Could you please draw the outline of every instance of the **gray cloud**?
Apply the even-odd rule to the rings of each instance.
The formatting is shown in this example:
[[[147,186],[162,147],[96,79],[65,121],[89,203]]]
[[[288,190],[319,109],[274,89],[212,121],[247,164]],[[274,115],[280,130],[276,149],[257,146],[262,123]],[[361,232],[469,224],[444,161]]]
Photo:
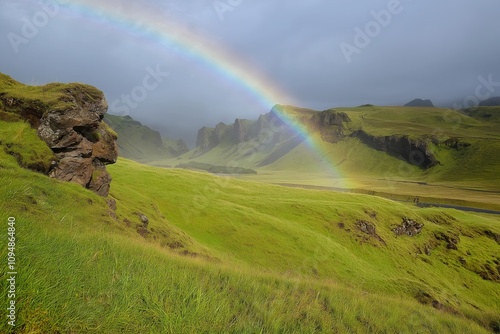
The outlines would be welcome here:
[[[254,0],[242,1],[230,11],[224,12],[221,20],[212,0],[136,2],[147,10],[161,13],[170,22],[174,21],[190,30],[224,46],[252,68],[265,74],[273,83],[304,107],[320,109],[338,106],[352,106],[367,103],[386,105],[401,104],[417,97],[432,99],[436,104],[446,105],[472,94],[479,83],[477,77],[491,75],[500,82],[498,34],[500,30],[500,21],[496,18],[500,5],[496,0],[469,1],[465,0],[401,0],[398,14],[391,15],[390,23],[375,32],[368,45],[352,55],[350,64],[345,58],[340,45],[346,43],[355,46],[356,27],[364,30],[374,19],[372,12],[386,11],[393,0],[360,1],[356,2],[322,0],[300,1]],[[172,137],[182,137],[192,144],[197,129],[204,125],[213,125],[220,121],[231,122],[236,118],[254,118],[267,111],[250,92],[206,65],[176,49],[161,44],[147,29],[147,18],[135,24],[146,29],[123,29],[108,22],[106,17],[64,8],[44,25],[28,43],[19,45],[19,53],[15,53],[8,38],[9,33],[22,34],[23,18],[31,19],[41,8],[38,1],[6,1],[0,3],[0,70],[25,83],[40,84],[54,81],[90,83],[103,90],[111,103],[141,86],[149,68],[159,67],[170,75],[129,112],[133,117],[162,131]],[[129,6],[125,0],[115,0],[124,10]]]

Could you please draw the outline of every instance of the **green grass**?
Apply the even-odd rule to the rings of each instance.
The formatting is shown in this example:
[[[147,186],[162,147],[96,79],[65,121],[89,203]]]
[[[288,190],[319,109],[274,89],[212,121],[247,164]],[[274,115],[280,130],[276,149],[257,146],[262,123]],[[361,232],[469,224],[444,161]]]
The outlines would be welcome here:
[[[10,167],[0,169],[0,217],[16,216],[18,224],[18,333],[76,332],[83,333],[149,332],[280,333],[393,333],[488,333],[499,321],[500,296],[497,282],[482,280],[480,273],[497,261],[500,247],[490,236],[500,233],[499,217],[467,214],[451,210],[418,209],[377,197],[288,188],[215,177],[209,174],[149,167],[125,160],[108,167],[113,177],[111,196],[117,201],[117,213],[111,212],[104,199],[76,185],[63,183],[15,167],[14,157],[4,156]],[[390,228],[408,216],[426,225],[421,235],[414,238],[395,236]],[[372,223],[384,244],[356,229],[358,219]],[[440,234],[459,235],[458,250],[446,249],[446,242],[435,239]],[[149,217],[148,233],[142,233],[139,213]],[[425,245],[432,245],[431,255],[420,254]],[[443,307],[438,311],[430,305],[434,299]],[[0,331],[7,331],[6,323],[0,323]],[[0,277],[1,288],[5,289],[5,277]]]
[[[14,158],[20,166],[42,172],[46,172],[55,158],[53,153],[50,149],[44,142],[40,140],[36,132],[29,124],[22,122],[6,122],[0,120],[0,149],[2,156],[9,155]],[[0,168],[16,168],[18,165],[12,163],[12,159],[7,159],[6,157],[0,160]]]
[[[103,93],[97,89],[88,85],[77,83],[66,84],[60,83],[53,83],[42,86],[31,86],[25,85],[16,81],[7,75],[0,73],[0,106],[4,111],[24,115],[25,119],[32,115],[39,120],[49,110],[54,111],[58,110],[63,111],[74,109],[79,102],[82,102],[78,100],[97,101],[103,97]]]

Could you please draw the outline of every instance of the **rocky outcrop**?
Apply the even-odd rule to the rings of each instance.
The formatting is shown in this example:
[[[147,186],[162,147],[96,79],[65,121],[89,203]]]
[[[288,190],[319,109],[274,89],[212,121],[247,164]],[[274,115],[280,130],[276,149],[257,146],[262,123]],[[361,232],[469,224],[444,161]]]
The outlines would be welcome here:
[[[196,147],[200,149],[202,151],[207,151],[216,146],[217,145],[214,134],[215,133],[215,129],[207,127],[203,127],[198,131],[197,138]]]
[[[55,178],[65,181],[74,182],[93,191],[102,196],[108,196],[111,179],[104,166],[116,162],[117,156],[116,134],[102,121],[108,107],[103,93],[94,87],[77,83],[69,84],[54,83],[43,86],[28,87],[6,76],[0,76],[3,83],[0,93],[0,102],[5,112],[15,114],[19,116],[37,130],[39,136],[53,152],[55,157],[50,168],[42,171]]]
[[[413,139],[405,135],[379,136],[374,136],[362,130],[357,130],[350,135],[359,139],[367,145],[377,150],[386,152],[387,154],[404,159],[411,164],[425,169],[433,167],[440,163],[431,151],[430,144],[433,142],[429,139]]]
[[[215,128],[203,127],[198,132],[196,147],[203,152],[205,152],[224,142],[230,143],[234,145],[244,142],[253,138],[258,135],[257,122],[248,120],[236,119],[232,125],[227,125],[222,122],[218,123]]]
[[[38,134],[53,151],[58,159],[54,163],[49,175],[60,180],[76,183],[93,191],[102,196],[107,196],[110,188],[111,177],[106,170],[105,165],[115,163],[118,155],[116,141],[117,137],[102,120],[108,106],[103,94],[97,99],[92,99],[84,95],[82,91],[75,90],[67,94],[66,98],[71,99],[72,107],[66,110],[48,110],[41,119]],[[83,94],[78,97],[74,95]]]
[[[332,109],[330,109],[314,114],[309,122],[309,127],[316,131],[320,131],[322,139],[327,142],[333,143],[337,143],[345,138],[344,131],[344,123],[352,122],[346,113],[338,112]]]
[[[251,138],[252,122],[240,119],[236,119],[233,125],[227,125],[222,122],[218,123],[215,128],[203,127],[198,131],[196,146],[203,152],[210,150],[224,141],[234,144],[238,144]]]
[[[404,105],[406,107],[434,107],[434,105],[431,100],[427,99],[425,100],[419,99],[415,99]]]
[[[404,217],[401,225],[395,226],[392,230],[396,235],[397,236],[407,235],[408,236],[413,237],[421,233],[422,230],[424,226],[423,224],[419,223],[414,220]]]
[[[217,124],[214,131],[215,140],[214,144],[217,144],[223,141],[223,140],[228,133],[231,127],[222,122],[221,122]]]
[[[377,234],[375,225],[367,221],[362,220],[358,220],[355,225],[357,229],[366,235],[367,236],[362,236],[361,240],[358,239],[360,242],[362,244],[366,242],[371,242],[370,238],[371,239],[377,240],[384,245],[386,245],[386,242]],[[372,244],[375,245],[377,244]]]
[[[243,120],[239,119],[236,119],[232,127],[233,129],[233,138],[236,143],[240,143],[245,141],[249,139],[250,131],[250,127],[248,123]]]
[[[314,115],[311,120],[314,125],[321,126],[341,126],[347,122],[351,122],[351,120],[346,113],[342,112],[338,112],[332,109],[330,109],[318,113]]]
[[[332,109],[320,112],[316,112],[311,110],[287,106],[276,105],[269,113],[262,115],[255,121],[236,119],[234,123],[230,125],[220,123],[214,128],[203,127],[198,131],[197,146],[201,154],[213,148],[223,142],[235,145],[245,142],[253,140],[259,145],[259,150],[262,146],[267,148],[278,143],[282,143],[293,140],[293,147],[302,141],[294,138],[298,135],[297,131],[292,125],[285,121],[287,115],[297,113],[304,128],[308,128],[312,131],[320,131],[323,140],[333,143],[340,141],[345,138],[344,130],[345,124],[351,121],[346,113],[336,111]],[[292,120],[295,116],[290,115]]]

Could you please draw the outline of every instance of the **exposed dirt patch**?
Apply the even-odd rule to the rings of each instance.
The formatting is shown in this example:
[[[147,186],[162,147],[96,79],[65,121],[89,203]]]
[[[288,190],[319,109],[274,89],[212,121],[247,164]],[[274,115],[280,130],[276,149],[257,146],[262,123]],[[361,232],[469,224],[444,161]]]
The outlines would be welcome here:
[[[443,143],[445,146],[456,150],[459,151],[470,146],[471,146],[471,144],[463,141],[458,138],[451,138],[443,142]]]
[[[178,241],[174,241],[167,244],[167,246],[171,249],[177,249],[182,248],[185,246],[180,242]]]
[[[490,322],[490,327],[494,334],[500,333],[500,319],[496,320],[494,320]]]
[[[143,227],[144,226],[140,226],[138,227],[137,228],[137,233],[143,237],[145,238],[151,233],[148,229]]]
[[[489,230],[486,230],[482,233],[486,236],[491,239],[495,241],[500,245],[500,234],[495,233]]]
[[[421,233],[422,230],[424,226],[424,224],[419,223],[411,219],[404,217],[401,225],[397,226],[396,226],[391,230],[398,236],[406,235],[412,237],[413,237]]]
[[[446,242],[447,244],[446,248],[449,249],[453,249],[457,251],[460,240],[459,236],[451,233],[437,232],[436,231],[435,236],[437,240]]]
[[[500,265],[493,265],[486,263],[488,264],[484,264],[482,267],[481,266],[477,272],[484,280],[494,281],[495,282],[500,283]]]
[[[430,294],[424,291],[420,290],[421,291],[418,291],[415,297],[419,303],[426,305],[430,305],[434,308],[445,312],[454,314],[458,314],[458,312],[451,307],[443,304]]]
[[[151,234],[151,231],[148,230],[149,219],[145,215],[140,213],[136,213],[141,223],[140,225],[137,225],[137,233],[141,235],[141,236],[145,238],[150,234]]]
[[[364,211],[370,218],[375,219],[377,218],[377,212],[373,210],[368,209],[364,209]]]
[[[117,205],[116,200],[112,199],[107,199],[106,202],[107,204],[109,209],[113,211],[116,211],[117,209]]]
[[[365,234],[369,236],[367,237],[362,238],[361,243],[367,242],[371,239],[375,239],[382,243],[382,244],[386,245],[386,243],[376,232],[376,227],[372,223],[362,220],[358,220],[355,225],[357,228],[359,230]]]
[[[418,248],[418,253],[423,254],[430,256],[432,252],[435,248],[439,246],[439,241],[434,239],[433,239],[421,247]]]

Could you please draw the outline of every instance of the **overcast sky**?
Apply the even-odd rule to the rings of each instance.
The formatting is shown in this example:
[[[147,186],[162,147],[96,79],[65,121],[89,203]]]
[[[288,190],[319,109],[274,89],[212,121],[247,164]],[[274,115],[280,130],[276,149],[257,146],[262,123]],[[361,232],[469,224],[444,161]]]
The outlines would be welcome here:
[[[341,106],[354,106],[369,103],[380,105],[401,105],[415,98],[431,99],[436,105],[448,106],[469,96],[500,95],[500,0],[362,0],[356,1],[334,0],[153,0],[133,2],[145,7],[144,11],[164,15],[166,21],[181,25],[193,33],[222,46],[255,71],[260,73],[302,107],[321,110]],[[251,93],[213,69],[173,47],[155,42],[147,28],[147,16],[137,23],[137,29],[124,29],[109,21],[107,14],[92,17],[74,4],[87,1],[59,0],[60,8],[53,12],[55,0],[25,1],[1,0],[0,8],[0,71],[28,84],[42,84],[55,81],[88,83],[104,91],[110,104],[117,101],[111,113],[121,114],[125,113],[173,138],[181,137],[193,146],[197,129],[204,125],[213,126],[220,121],[231,123],[237,118],[255,119],[268,111]],[[148,94],[125,112],[122,95],[130,94],[135,87],[142,85],[149,72],[160,69],[160,84],[147,80]],[[125,11],[128,5],[126,0],[105,1]]]

